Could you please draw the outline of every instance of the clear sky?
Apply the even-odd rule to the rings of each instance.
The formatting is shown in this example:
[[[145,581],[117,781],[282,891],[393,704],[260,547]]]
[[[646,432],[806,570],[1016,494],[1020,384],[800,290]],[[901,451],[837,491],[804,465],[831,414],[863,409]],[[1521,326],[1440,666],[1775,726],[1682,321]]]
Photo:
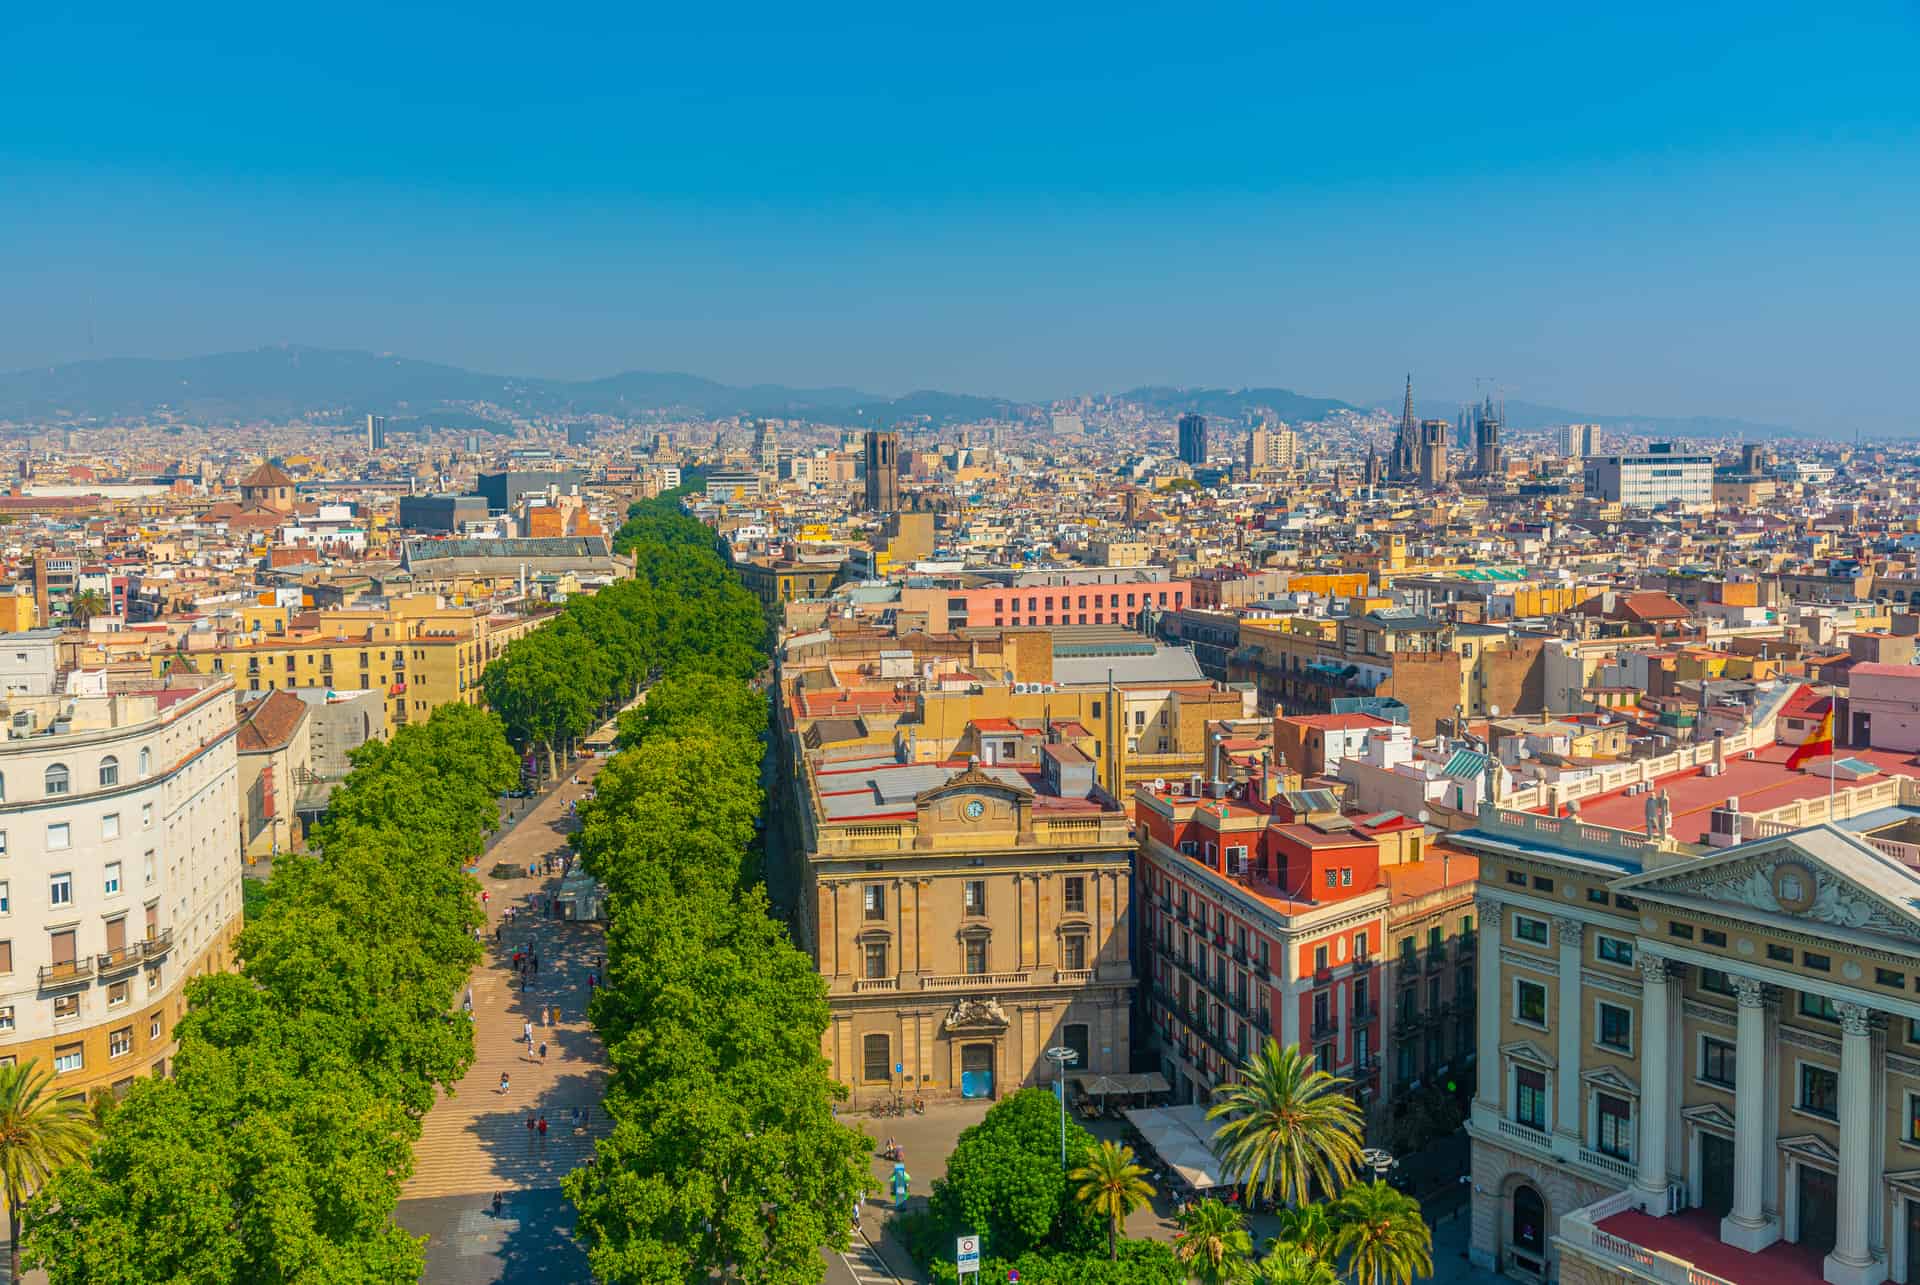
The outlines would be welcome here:
[[[390,351],[482,369],[574,378],[628,369],[682,370],[722,379],[1053,396],[1151,383],[1268,384],[1384,405],[1410,370],[1422,392],[1454,399],[1491,377],[1513,397],[1604,413],[1724,414],[1821,426],[1913,431],[1920,264],[1920,7],[1911,0],[1776,4],[1124,4],[797,5],[392,3],[135,5],[0,4],[0,370],[102,355],[181,355],[286,342]]]

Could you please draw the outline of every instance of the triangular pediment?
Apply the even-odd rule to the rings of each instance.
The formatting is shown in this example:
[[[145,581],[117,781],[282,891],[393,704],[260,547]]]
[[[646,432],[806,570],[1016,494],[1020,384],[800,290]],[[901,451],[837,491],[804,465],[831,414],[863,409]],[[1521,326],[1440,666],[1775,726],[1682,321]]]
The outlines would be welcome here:
[[[1811,1161],[1824,1165],[1837,1167],[1839,1160],[1838,1152],[1834,1146],[1817,1135],[1807,1134],[1781,1139],[1777,1145],[1779,1150],[1799,1159]]]
[[[1724,1132],[1730,1135],[1735,1131],[1736,1125],[1735,1116],[1723,1106],[1717,1103],[1706,1103],[1683,1109],[1681,1114],[1684,1119],[1694,1124]]]
[[[1548,1070],[1557,1069],[1557,1063],[1553,1056],[1530,1041],[1521,1040],[1502,1045],[1499,1050],[1503,1058],[1508,1058]]]
[[[957,794],[977,793],[998,797],[1011,801],[1033,799],[1034,791],[1026,786],[1015,784],[974,764],[970,764],[942,783],[920,792],[915,796],[915,804],[922,805]]]
[[[1635,1097],[1639,1095],[1638,1083],[1611,1067],[1599,1066],[1583,1072],[1581,1076],[1582,1081],[1600,1090],[1619,1093]]]
[[[1681,862],[1615,883],[1615,889],[1645,901],[1730,914],[1739,919],[1768,920],[1802,931],[1878,936],[1920,943],[1920,873],[1836,827],[1822,825],[1736,846],[1716,856]]]

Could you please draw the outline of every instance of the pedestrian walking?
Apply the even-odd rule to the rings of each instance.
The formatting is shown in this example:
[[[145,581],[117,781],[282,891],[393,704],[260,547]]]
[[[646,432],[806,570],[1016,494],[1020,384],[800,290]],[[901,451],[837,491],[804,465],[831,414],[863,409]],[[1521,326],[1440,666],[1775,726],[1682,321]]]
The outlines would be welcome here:
[[[522,967],[524,957],[521,952],[517,951],[513,954],[512,965],[517,973]]]
[[[531,1020],[523,1022],[523,1037],[531,1048],[533,1041],[533,1028]]]
[[[861,1230],[862,1226],[861,1221],[861,1201],[857,1196],[853,1202],[852,1213],[852,1222],[853,1228],[856,1232]]]
[[[509,1074],[503,1071],[500,1078],[499,1091],[501,1095],[507,1094],[509,1090]]]
[[[530,958],[530,970],[532,974],[537,976],[539,969],[539,961],[537,953]]]
[[[535,1116],[530,1115],[526,1123],[530,1145],[535,1141],[537,1134],[537,1122]]]
[[[548,1123],[543,1113],[539,1118],[538,1123],[538,1133],[540,1141],[543,1145],[546,1139],[548,1128]]]
[[[544,1005],[539,1009],[539,1018],[540,1024],[543,1028],[550,1027],[550,1014],[548,1006]]]
[[[544,1065],[547,1060],[548,1047],[546,1041],[541,1041],[538,1048],[538,1054],[540,1063]]]

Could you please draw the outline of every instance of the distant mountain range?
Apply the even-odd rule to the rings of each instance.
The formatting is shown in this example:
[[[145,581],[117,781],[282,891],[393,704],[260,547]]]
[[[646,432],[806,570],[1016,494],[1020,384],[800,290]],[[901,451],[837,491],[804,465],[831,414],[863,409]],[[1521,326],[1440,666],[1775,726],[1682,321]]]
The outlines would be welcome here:
[[[305,418],[351,425],[369,412],[387,415],[393,433],[434,428],[512,433],[511,418],[671,412],[710,417],[753,415],[850,425],[920,421],[934,424],[1023,417],[1043,407],[1006,398],[926,390],[891,397],[848,387],[797,388],[768,384],[733,386],[694,375],[635,371],[583,382],[478,373],[447,365],[360,351],[284,346],[179,359],[110,358],[0,374],[0,420],[20,422],[112,422],[169,413],[206,422],[240,423]],[[1294,422],[1317,420],[1362,406],[1282,389],[1143,386],[1118,396],[1169,417],[1191,410],[1216,418],[1245,422],[1263,414]],[[1762,438],[1794,434],[1791,428],[1724,418],[1603,415],[1510,400],[1506,406],[1510,426],[1520,430],[1589,421],[1617,431],[1693,436]],[[1459,405],[1428,400],[1416,405],[1423,417],[1453,419]],[[1398,395],[1376,404],[1397,410]]]
[[[632,415],[656,411],[680,411],[711,417],[739,414],[852,423],[891,423],[925,416],[939,423],[1017,414],[1019,407],[1005,399],[924,390],[894,398],[843,387],[800,389],[771,385],[736,387],[686,374],[629,372],[586,382],[481,374],[446,365],[350,350],[276,347],[182,359],[120,358],[86,361],[0,375],[0,419],[111,421],[168,412],[218,423],[312,417],[350,423],[370,412],[388,415],[393,432],[410,427],[510,427],[475,415],[471,408],[483,404],[517,416]]]

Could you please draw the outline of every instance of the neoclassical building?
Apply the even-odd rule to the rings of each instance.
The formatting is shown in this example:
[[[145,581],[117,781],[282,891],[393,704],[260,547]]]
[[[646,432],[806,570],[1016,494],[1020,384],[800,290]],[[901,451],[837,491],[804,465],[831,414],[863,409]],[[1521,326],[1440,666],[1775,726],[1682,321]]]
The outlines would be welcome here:
[[[109,693],[104,689],[45,696],[9,695],[0,711],[0,991],[0,1062],[36,1061],[56,1073],[52,1091],[62,1097],[125,1089],[137,1075],[166,1074],[174,1048],[174,1025],[185,1012],[184,982],[192,976],[232,966],[231,944],[241,925],[241,870],[234,684],[222,677],[209,683]]]
[[[836,1078],[850,1087],[855,1106],[875,1106],[891,1098],[997,1097],[1029,1084],[1052,1082],[1049,1048],[1073,1049],[1072,1073],[1129,1071],[1133,968],[1130,938],[1132,842],[1128,820],[1118,803],[1095,784],[1091,759],[1064,741],[1047,744],[1032,765],[900,762],[893,754],[808,752],[796,738],[795,802],[804,852],[795,933],[828,983],[831,1023],[822,1043]]]
[[[1723,846],[1706,848],[1550,817],[1483,808],[1477,826],[1454,837],[1480,856],[1477,1085],[1472,1115],[1473,1257],[1516,1278],[1573,1282],[1910,1282],[1920,1285],[1920,845],[1920,807],[1903,781],[1896,802],[1848,819],[1740,841],[1737,824]]]

